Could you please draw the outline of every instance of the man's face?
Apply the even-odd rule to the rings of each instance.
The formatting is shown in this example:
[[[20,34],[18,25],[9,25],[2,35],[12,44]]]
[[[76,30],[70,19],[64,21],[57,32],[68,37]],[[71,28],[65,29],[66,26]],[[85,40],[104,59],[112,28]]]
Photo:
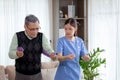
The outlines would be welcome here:
[[[25,29],[27,33],[28,36],[32,38],[38,37],[37,36],[38,32],[40,28],[40,27],[38,22],[32,23],[34,22],[30,22],[29,25],[25,25]]]

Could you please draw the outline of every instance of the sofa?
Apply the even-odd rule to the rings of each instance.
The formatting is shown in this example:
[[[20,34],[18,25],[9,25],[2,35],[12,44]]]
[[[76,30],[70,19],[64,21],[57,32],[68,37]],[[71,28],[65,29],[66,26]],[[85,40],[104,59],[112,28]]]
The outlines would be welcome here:
[[[58,61],[52,61],[50,62],[42,62],[41,71],[43,79],[44,80],[54,80],[55,72],[56,74],[57,67],[59,63]],[[15,80],[15,67],[12,65],[8,65],[6,66],[0,65],[0,80]]]
[[[41,71],[43,79],[44,80],[54,80],[54,78],[57,68],[59,64],[59,62],[57,61],[52,61],[50,62],[42,62]],[[13,65],[9,65],[5,66],[0,65],[0,80],[15,80],[15,67]],[[83,74],[82,76],[82,80],[85,80],[83,78]]]

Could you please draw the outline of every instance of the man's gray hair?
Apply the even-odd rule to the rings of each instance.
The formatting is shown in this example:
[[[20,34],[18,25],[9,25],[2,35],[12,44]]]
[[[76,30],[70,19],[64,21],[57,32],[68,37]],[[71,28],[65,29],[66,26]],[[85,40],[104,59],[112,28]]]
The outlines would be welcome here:
[[[35,15],[29,14],[31,15],[26,16],[25,21],[25,25],[28,26],[30,22],[34,22],[32,23],[38,22],[39,24],[39,20]]]

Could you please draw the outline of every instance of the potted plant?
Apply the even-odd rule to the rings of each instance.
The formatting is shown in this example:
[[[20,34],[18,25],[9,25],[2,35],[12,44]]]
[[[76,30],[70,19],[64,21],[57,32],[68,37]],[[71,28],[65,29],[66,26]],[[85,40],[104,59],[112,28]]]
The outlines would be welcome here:
[[[106,63],[106,58],[100,58],[99,56],[103,51],[104,53],[104,49],[102,49],[96,48],[98,49],[94,49],[92,50],[94,51],[89,53],[90,59],[89,61],[85,61],[81,59],[80,60],[80,66],[82,67],[84,75],[84,79],[87,80],[94,80],[95,77],[99,75],[99,71],[98,73],[97,68],[101,66],[101,65]]]

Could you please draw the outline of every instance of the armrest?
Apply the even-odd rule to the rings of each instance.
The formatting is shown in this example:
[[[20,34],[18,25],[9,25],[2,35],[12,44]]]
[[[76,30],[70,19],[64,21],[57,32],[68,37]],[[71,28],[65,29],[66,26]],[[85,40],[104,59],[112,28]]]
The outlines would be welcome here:
[[[0,65],[0,75],[5,75],[5,71],[4,68],[5,70],[4,66]]]
[[[15,80],[15,66],[11,65],[7,65],[9,66],[6,66],[5,71],[6,74],[8,74],[8,80]]]

